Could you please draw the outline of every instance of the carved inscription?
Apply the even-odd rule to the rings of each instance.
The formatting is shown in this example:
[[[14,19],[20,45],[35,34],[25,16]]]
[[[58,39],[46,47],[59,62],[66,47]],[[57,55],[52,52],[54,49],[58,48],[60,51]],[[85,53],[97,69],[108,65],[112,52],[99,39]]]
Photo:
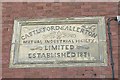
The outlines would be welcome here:
[[[97,44],[98,41],[97,36],[97,25],[95,24],[86,24],[88,25],[82,24],[64,24],[66,25],[62,24],[64,25],[39,25],[35,28],[33,29],[27,29],[27,28],[26,26],[23,26],[22,29],[26,29],[28,30],[27,31],[23,30],[23,32],[21,34],[21,44],[25,46],[26,45],[27,45],[26,47],[28,52],[27,54],[23,52],[22,53],[26,54],[26,58],[24,59],[28,60],[33,59],[37,60],[44,59],[48,59],[46,60],[53,58],[53,59],[56,58],[63,60],[63,59],[68,58],[70,60],[72,59],[70,58],[75,58],[79,60],[96,60],[96,57],[90,55],[94,55],[96,54],[90,51],[91,50],[90,45],[95,44]],[[30,28],[34,27],[35,26],[31,26]],[[98,47],[97,45],[96,47]],[[28,58],[30,59],[27,59]],[[74,59],[73,60],[74,62]]]
[[[16,34],[14,34],[13,38],[17,38],[13,40],[14,48],[14,52],[12,52],[11,51],[12,56],[12,60],[13,60],[12,64],[13,68],[14,66],[19,68],[20,67],[35,67],[35,66],[39,67],[44,66],[42,67],[58,66],[65,67],[66,65],[71,66],[78,65],[76,66],[82,65],[86,66],[88,62],[88,65],[93,63],[94,65],[101,62],[102,63],[104,64],[106,59],[104,53],[102,53],[99,51],[106,47],[105,46],[105,42],[104,43],[100,43],[101,38],[106,35],[100,35],[99,31],[99,27],[101,27],[97,24],[101,24],[99,22],[95,23],[90,22],[88,23],[83,23],[88,21],[84,21],[84,22],[79,24],[77,23],[73,23],[51,24],[45,24],[43,21],[43,24],[29,25],[19,25],[20,29],[19,34],[16,30]],[[23,63],[26,66],[22,66]],[[105,41],[105,39],[104,37],[103,41]],[[35,23],[33,22],[29,22],[30,23]],[[27,22],[23,22],[23,23],[27,23]],[[98,17],[97,19],[99,20],[99,18]],[[101,19],[103,19],[104,18],[100,18]],[[13,55],[12,53],[13,53],[15,54]],[[103,44],[104,44],[104,45],[100,45]],[[103,56],[104,54],[104,58]]]

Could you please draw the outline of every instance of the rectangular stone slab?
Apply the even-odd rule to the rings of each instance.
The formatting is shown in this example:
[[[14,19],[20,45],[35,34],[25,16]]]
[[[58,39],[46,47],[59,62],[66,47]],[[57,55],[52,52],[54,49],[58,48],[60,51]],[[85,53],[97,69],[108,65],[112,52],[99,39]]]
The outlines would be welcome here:
[[[10,68],[30,68],[49,67],[75,67],[94,66],[107,66],[107,58],[106,39],[106,33],[105,20],[103,16],[101,17],[82,17],[62,18],[54,18],[34,19],[15,19],[14,22],[13,34],[11,46],[10,61]]]

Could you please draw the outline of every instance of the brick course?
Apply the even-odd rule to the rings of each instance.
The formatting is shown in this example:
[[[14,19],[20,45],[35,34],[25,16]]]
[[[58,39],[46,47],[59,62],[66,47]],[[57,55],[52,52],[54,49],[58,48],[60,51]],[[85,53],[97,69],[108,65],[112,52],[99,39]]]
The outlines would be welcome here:
[[[109,47],[108,48],[108,66],[106,67],[86,67],[68,68],[40,68],[32,69],[34,68],[28,69],[12,69],[8,68],[9,64],[11,42],[12,38],[13,26],[13,22],[15,18],[19,18],[23,17],[30,18],[37,18],[56,17],[72,17],[91,16],[105,16],[107,23],[107,18],[110,17],[117,16],[118,14],[118,3],[116,2],[85,2],[67,3],[69,2],[63,3],[51,3],[33,2],[35,3],[29,2],[19,2],[21,3],[15,2],[13,3],[7,2],[3,3],[2,4],[2,27],[2,41],[3,39],[2,46],[2,54],[3,60],[2,64],[3,72],[3,78],[26,78],[55,78],[79,78],[111,78],[111,67],[109,57]],[[115,78],[118,78],[118,48],[120,48],[120,47],[118,44],[118,30],[120,30],[120,28],[118,28],[117,22],[114,22],[114,20],[111,24],[112,37],[113,45],[113,54],[115,65]],[[107,43],[108,43],[107,26],[106,24],[106,29]],[[108,46],[110,45],[109,44],[106,45]],[[120,37],[120,34],[119,35]],[[119,43],[120,45],[120,42]]]

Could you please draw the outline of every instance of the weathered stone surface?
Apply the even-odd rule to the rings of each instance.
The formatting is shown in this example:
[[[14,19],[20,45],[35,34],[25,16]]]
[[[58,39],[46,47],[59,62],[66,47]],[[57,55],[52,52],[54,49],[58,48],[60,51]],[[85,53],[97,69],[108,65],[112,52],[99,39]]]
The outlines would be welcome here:
[[[14,68],[18,68],[37,67],[35,68],[42,67],[68,67],[87,66],[106,66],[107,64],[107,59],[106,38],[105,22],[104,17],[78,17],[74,18],[56,18],[36,19],[16,19],[14,22],[14,31],[12,41],[11,52],[10,67]]]

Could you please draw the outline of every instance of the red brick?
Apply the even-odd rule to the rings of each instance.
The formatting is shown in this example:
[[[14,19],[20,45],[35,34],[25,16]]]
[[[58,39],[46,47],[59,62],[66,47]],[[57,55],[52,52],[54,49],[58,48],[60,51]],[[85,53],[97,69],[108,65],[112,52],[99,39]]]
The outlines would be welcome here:
[[[112,17],[118,15],[117,7],[117,3],[107,2],[106,3],[96,2],[91,3],[89,2],[83,3],[85,2],[77,3],[40,3],[36,2],[34,3],[30,2],[20,3],[12,3],[6,2],[8,3],[3,3],[2,18],[3,22],[2,23],[3,30],[2,28],[3,36],[2,35],[3,40],[2,46],[3,66],[3,77],[13,77],[20,78],[18,77],[33,78],[31,77],[42,78],[64,78],[111,78],[111,70],[109,50],[108,48],[109,44],[107,45],[108,55],[108,64],[110,64],[106,67],[93,67],[67,68],[50,68],[28,69],[12,69],[8,68],[9,64],[10,48],[10,41],[11,43],[13,24],[14,18],[18,18],[25,17],[29,18],[48,17],[72,17],[91,16],[105,16],[106,20],[107,20],[108,17]],[[118,77],[117,74],[118,68],[117,70],[118,64],[118,44],[120,44],[118,41],[119,40],[118,36],[120,28],[116,25],[117,23],[113,21],[112,23],[111,21],[111,27],[113,46],[113,55],[116,63],[115,64],[115,71],[116,77]],[[107,36],[107,44],[108,42],[108,34]],[[107,31],[107,24],[106,26],[106,33]],[[96,77],[95,75],[96,73]]]

